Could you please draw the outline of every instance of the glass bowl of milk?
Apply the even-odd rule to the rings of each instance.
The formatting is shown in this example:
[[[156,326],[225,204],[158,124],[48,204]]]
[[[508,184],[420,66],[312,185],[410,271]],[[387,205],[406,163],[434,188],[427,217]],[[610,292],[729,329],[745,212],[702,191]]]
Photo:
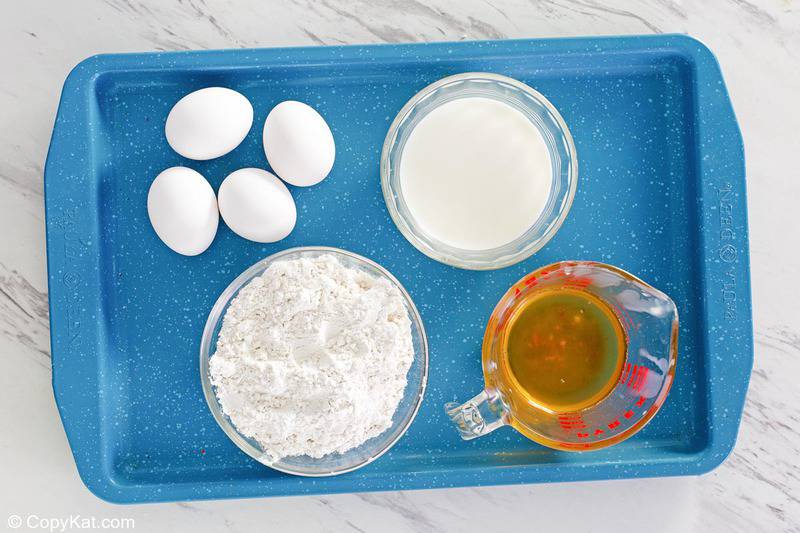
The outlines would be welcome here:
[[[544,246],[560,228],[571,206],[576,188],[578,173],[576,149],[568,128],[558,111],[543,95],[520,81],[493,73],[464,73],[441,79],[420,91],[403,107],[391,125],[384,144],[381,159],[381,180],[384,197],[390,214],[401,233],[421,252],[440,262],[465,269],[484,270],[502,268],[526,259]]]

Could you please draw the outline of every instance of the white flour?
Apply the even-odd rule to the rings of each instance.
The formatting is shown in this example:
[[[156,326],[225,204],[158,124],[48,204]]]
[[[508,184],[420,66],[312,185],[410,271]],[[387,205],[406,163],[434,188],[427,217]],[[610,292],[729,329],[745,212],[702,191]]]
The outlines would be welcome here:
[[[241,290],[226,312],[214,355],[210,359],[211,379],[223,410],[241,433],[256,440],[275,461],[287,456],[306,455],[317,458],[333,452],[346,452],[388,429],[407,382],[406,376],[413,359],[411,325],[401,292],[386,280],[344,266],[331,254],[315,258],[286,260],[275,263]]]

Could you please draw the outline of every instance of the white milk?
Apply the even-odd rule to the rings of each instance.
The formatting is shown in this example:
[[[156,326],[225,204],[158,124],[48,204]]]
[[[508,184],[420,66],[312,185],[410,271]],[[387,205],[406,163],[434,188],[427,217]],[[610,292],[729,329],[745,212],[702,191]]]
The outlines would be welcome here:
[[[413,217],[423,230],[439,241],[459,249],[484,250],[498,247],[517,239],[536,222],[546,205],[552,185],[551,159],[543,137],[538,129],[524,114],[508,104],[486,97],[466,97],[448,102],[433,110],[418,123],[409,136],[402,153],[400,165],[400,182],[404,199]]]

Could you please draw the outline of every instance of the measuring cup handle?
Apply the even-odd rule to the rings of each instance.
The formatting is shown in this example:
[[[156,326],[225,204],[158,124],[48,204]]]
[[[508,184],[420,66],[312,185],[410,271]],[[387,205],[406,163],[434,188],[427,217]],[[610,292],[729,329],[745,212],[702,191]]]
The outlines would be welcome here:
[[[456,426],[463,440],[469,440],[482,436],[508,423],[509,410],[499,394],[492,390],[484,390],[472,399],[461,405],[454,402],[445,404],[445,410],[447,415]]]

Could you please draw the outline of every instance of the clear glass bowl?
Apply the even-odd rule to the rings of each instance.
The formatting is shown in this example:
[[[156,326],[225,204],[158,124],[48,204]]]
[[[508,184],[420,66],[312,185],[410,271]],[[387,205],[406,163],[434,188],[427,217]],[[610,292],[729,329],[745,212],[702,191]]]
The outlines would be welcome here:
[[[406,290],[387,270],[370,260],[353,253],[336,248],[322,247],[303,247],[288,249],[265,258],[244,271],[225,289],[213,307],[207,320],[201,341],[200,354],[200,377],[205,398],[213,416],[227,436],[243,451],[266,466],[287,473],[305,476],[330,476],[353,471],[373,461],[389,450],[409,427],[420,407],[426,386],[428,369],[428,354],[427,339],[420,315]],[[226,310],[241,288],[254,278],[260,275],[276,261],[332,254],[345,266],[362,270],[376,277],[385,278],[398,288],[403,295],[411,323],[411,330],[414,349],[414,359],[407,375],[408,382],[403,397],[394,414],[392,426],[381,434],[367,441],[358,447],[342,454],[334,453],[317,459],[306,456],[287,457],[272,463],[256,441],[241,434],[222,410],[209,376],[209,360],[215,349],[218,336]]]
[[[572,137],[562,117],[551,103],[540,93],[523,83],[511,78],[491,73],[464,73],[441,79],[420,91],[403,107],[389,128],[384,144],[381,159],[381,184],[388,211],[401,233],[421,252],[440,262],[465,269],[482,270],[496,269],[514,264],[527,258],[543,247],[559,229],[569,211],[575,193],[578,175],[577,155]],[[447,102],[464,97],[487,97],[509,104],[524,114],[542,133],[551,158],[552,168],[552,187],[546,207],[535,223],[520,237],[500,247],[484,250],[465,250],[448,245],[430,236],[415,221],[404,200],[399,171],[405,144],[414,128],[430,111]]]

